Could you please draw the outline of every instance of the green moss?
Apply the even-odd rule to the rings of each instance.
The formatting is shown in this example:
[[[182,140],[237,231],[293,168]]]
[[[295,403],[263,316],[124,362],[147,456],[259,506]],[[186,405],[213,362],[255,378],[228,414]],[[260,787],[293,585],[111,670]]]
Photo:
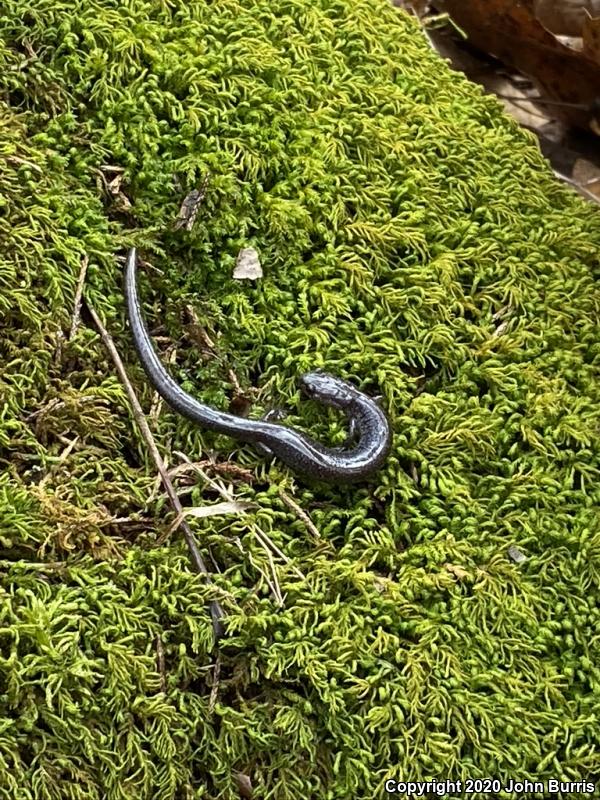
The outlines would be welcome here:
[[[599,449],[599,214],[556,182],[529,135],[429,49],[414,23],[382,0],[103,2],[8,2],[0,23],[0,269],[1,349],[0,486],[0,796],[19,799],[236,798],[235,770],[252,775],[255,799],[379,797],[386,777],[407,779],[484,777],[575,780],[600,774]],[[382,395],[395,429],[393,454],[372,487],[318,489],[299,486],[281,464],[264,464],[253,450],[205,433],[164,408],[152,426],[163,452],[183,451],[197,460],[213,449],[256,472],[255,484],[236,486],[237,495],[258,504],[248,517],[213,517],[193,524],[222,570],[211,591],[192,573],[181,541],[154,546],[172,520],[164,500],[152,493],[156,474],[131,420],[126,398],[96,333],[84,320],[72,342],[67,340],[81,258],[90,256],[86,292],[115,335],[147,410],[152,399],[126,333],[118,256],[134,243],[152,265],[143,282],[148,318],[178,345],[176,374],[207,401],[225,407],[233,392],[229,368],[261,408],[288,403],[292,421],[323,439],[343,439],[342,421],[298,399],[296,377],[317,365]],[[218,595],[229,617],[218,685],[211,700],[215,659],[206,602]],[[219,360],[206,361],[183,330],[180,311],[190,303],[219,348]],[[251,529],[257,523],[292,561],[275,567],[285,606],[278,609],[266,581],[272,570]],[[172,225],[184,195],[202,182],[211,173],[207,196],[191,233]],[[256,286],[232,281],[232,265],[241,246],[258,249],[266,277]],[[279,486],[292,493],[321,531],[318,541],[279,496]],[[200,477],[187,497],[195,506],[218,499]],[[518,566],[507,555],[512,544],[528,557]],[[164,670],[158,668],[157,637],[163,642]]]

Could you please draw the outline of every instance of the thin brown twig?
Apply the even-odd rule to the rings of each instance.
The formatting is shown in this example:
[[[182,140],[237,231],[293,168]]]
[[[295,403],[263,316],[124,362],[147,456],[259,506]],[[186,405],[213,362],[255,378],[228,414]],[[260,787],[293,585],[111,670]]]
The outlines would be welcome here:
[[[579,194],[597,205],[600,204],[600,201],[598,197],[576,181],[553,168],[554,175],[562,181],[576,190]]]
[[[262,574],[274,597],[278,605],[282,607],[284,603],[284,599],[281,590],[277,575],[276,569],[270,549],[269,545],[274,548],[275,546],[261,529],[252,522],[249,526],[266,554],[272,573],[273,579],[272,583],[267,576],[254,562],[251,556],[249,555],[250,562],[255,569]],[[179,451],[174,453],[184,459],[185,463],[191,467],[203,477],[220,495],[227,502],[236,502],[231,492],[226,490],[206,475],[198,465],[191,462],[189,458]],[[261,537],[261,534],[266,539],[266,543]]]
[[[228,375],[231,382],[234,388],[235,395],[244,395],[244,392],[241,387],[238,380],[237,376],[232,368],[228,368]]]
[[[221,663],[220,652],[218,652],[216,657],[214,671],[213,680],[208,707],[208,716],[213,713],[216,703],[218,694]]]
[[[284,562],[290,566],[297,576],[304,580],[306,579],[303,573],[293,565],[290,559],[269,537],[256,523],[251,522],[249,527],[263,546],[270,548],[272,552],[280,557]],[[231,492],[225,489],[218,483],[212,479],[200,468],[189,459],[185,454],[180,451],[174,451],[175,454],[187,463],[194,466],[194,469],[203,477],[205,481],[227,501],[235,501],[235,498]]]
[[[312,521],[308,513],[297,504],[283,489],[279,488],[278,493],[283,501],[291,510],[295,512],[300,519],[304,522],[308,530],[312,533],[314,537],[320,539],[321,537],[319,530]]]
[[[160,487],[162,480],[160,473],[157,474],[153,483],[152,489],[147,499],[146,504],[146,508],[155,500],[160,490]],[[163,467],[166,472],[169,464],[168,454],[166,454],[163,460]]]
[[[24,165],[40,174],[44,173],[43,172],[42,168],[38,165],[25,159],[19,157],[15,155],[10,155],[5,158],[8,162],[19,166]]]
[[[71,327],[69,335],[69,341],[73,340],[79,326],[82,302],[83,298],[83,292],[85,280],[89,263],[89,258],[87,254],[84,254],[81,261],[81,266],[76,288],[74,303],[74,307]]]
[[[176,514],[181,514],[183,510],[180,500],[168,475],[148,423],[113,340],[89,300],[86,298],[87,308],[114,363],[119,376],[128,396],[136,422],[152,456],[170,502]],[[190,554],[191,561],[196,571],[202,575],[207,583],[212,583],[206,566],[192,532],[186,521],[182,520],[180,527]],[[214,599],[210,601],[210,610],[216,642],[224,633],[222,620],[224,615],[218,600]]]
[[[208,459],[197,462],[193,462],[176,465],[169,470],[169,474],[171,478],[182,475],[184,476],[190,472],[194,472],[196,465],[202,469],[210,469],[219,474],[221,473],[242,479],[248,483],[254,482],[255,478],[254,474],[248,470],[236,464],[228,462],[218,462]]]

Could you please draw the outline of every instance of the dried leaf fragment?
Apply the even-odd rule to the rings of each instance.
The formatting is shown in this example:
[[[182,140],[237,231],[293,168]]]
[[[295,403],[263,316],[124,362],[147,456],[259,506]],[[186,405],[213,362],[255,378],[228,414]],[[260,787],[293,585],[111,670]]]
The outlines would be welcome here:
[[[208,505],[195,507],[184,509],[184,517],[190,516],[198,518],[204,518],[217,515],[238,514],[244,513],[256,505],[250,502],[232,501],[226,501]]]
[[[585,14],[582,27],[583,47],[583,52],[600,66],[600,7],[597,13],[597,16],[593,17],[588,14]]]
[[[240,793],[241,797],[249,799],[253,796],[253,788],[252,783],[250,778],[247,774],[239,772],[234,772],[233,775]]]
[[[262,277],[263,273],[259,258],[258,253],[253,247],[242,248],[239,252],[237,257],[236,264],[233,274],[233,278],[237,280],[255,280]]]
[[[521,550],[514,545],[511,545],[508,549],[508,555],[514,562],[518,564],[522,563],[527,560],[527,557],[523,554]]]

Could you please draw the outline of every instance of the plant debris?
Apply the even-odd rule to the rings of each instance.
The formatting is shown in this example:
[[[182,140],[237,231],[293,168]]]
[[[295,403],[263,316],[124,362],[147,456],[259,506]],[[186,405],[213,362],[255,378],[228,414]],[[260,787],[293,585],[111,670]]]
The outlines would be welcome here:
[[[263,276],[261,264],[257,251],[251,247],[240,249],[238,254],[233,275],[234,280],[257,280]]]

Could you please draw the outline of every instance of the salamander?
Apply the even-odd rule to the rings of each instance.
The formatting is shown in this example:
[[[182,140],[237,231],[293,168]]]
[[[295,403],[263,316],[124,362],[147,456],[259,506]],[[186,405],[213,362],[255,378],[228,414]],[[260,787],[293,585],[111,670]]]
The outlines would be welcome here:
[[[270,452],[295,472],[313,480],[348,483],[363,480],[380,468],[387,457],[391,444],[391,431],[387,416],[376,400],[361,392],[348,382],[323,372],[315,371],[301,375],[299,382],[301,391],[306,396],[346,413],[355,442],[352,447],[325,447],[307,435],[289,426],[264,419],[247,419],[214,408],[201,402],[183,390],[162,364],[155,349],[142,313],[137,283],[137,250],[132,247],[127,258],[124,280],[124,290],[129,322],[137,354],[150,382],[171,408],[208,430],[222,433]]]

